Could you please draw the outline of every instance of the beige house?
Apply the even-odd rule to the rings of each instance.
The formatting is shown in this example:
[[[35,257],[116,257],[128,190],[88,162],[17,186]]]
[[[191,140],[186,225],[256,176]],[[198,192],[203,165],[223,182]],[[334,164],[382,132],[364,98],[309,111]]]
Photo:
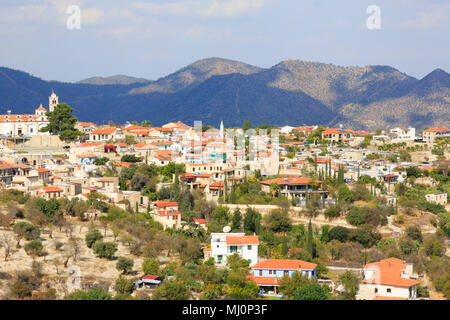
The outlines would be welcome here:
[[[436,138],[440,137],[445,138],[446,138],[450,137],[450,129],[448,129],[443,127],[441,128],[431,128],[427,129],[422,132],[422,138],[424,142],[429,143],[434,143]]]
[[[157,202],[153,211],[152,210],[152,214],[155,220],[163,225],[164,229],[171,228],[176,229],[181,227],[181,214],[178,210],[178,202]]]
[[[445,193],[441,193],[429,194],[425,195],[426,201],[443,205],[444,207],[447,203],[447,193],[443,192]]]

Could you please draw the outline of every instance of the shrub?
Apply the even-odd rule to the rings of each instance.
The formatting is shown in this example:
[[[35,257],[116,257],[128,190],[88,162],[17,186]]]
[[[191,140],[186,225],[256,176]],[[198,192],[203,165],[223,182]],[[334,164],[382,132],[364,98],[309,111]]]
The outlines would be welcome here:
[[[341,242],[343,242],[347,241],[349,233],[349,229],[344,227],[338,226],[336,227],[334,227],[330,230],[328,235],[330,240],[337,240]]]
[[[134,291],[135,287],[134,282],[132,279],[127,279],[121,276],[119,276],[115,283],[115,291],[120,294],[130,294]]]
[[[142,265],[142,269],[145,274],[148,275],[158,275],[159,273],[159,267],[160,265],[157,259],[152,258],[149,258],[145,259]]]
[[[347,214],[346,218],[350,225],[356,226],[364,224],[364,223],[366,219],[366,212],[367,210],[365,208],[353,207]]]
[[[18,279],[10,288],[10,292],[12,296],[16,298],[23,299],[27,297],[31,297],[32,293],[32,287],[27,283],[23,281],[19,280]]]
[[[39,256],[42,254],[43,246],[41,241],[39,240],[32,240],[24,246],[24,249],[28,255],[33,256]]]
[[[74,292],[69,295],[69,299],[74,300],[110,300],[112,299],[112,295],[108,292],[105,290],[101,288],[97,288],[95,289],[91,289],[87,291],[79,290],[78,290]]]
[[[132,271],[132,270],[134,263],[134,262],[132,258],[124,257],[119,257],[118,261],[116,265],[117,270],[121,271],[125,274],[127,274]]]
[[[312,283],[300,287],[296,290],[294,296],[294,300],[327,300],[330,291],[329,287],[325,285],[321,285],[317,283]]]
[[[117,243],[113,242],[104,242],[101,240],[99,240],[94,243],[93,248],[94,252],[98,257],[102,258],[106,258],[110,260],[112,260],[116,251],[117,251]]]
[[[27,222],[19,222],[14,225],[13,230],[16,233],[22,236],[27,240],[34,240],[40,237],[40,230],[38,226],[31,224]]]
[[[93,229],[86,234],[85,239],[85,240],[87,247],[92,248],[92,247],[96,241],[101,240],[103,239],[103,235],[96,229]]]

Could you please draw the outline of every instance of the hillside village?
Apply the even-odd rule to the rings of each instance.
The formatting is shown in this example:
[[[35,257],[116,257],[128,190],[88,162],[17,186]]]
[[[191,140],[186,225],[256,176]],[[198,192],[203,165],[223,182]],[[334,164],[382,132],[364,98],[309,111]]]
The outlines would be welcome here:
[[[173,300],[202,299],[391,300],[450,299],[449,239],[450,235],[449,175],[450,127],[417,129],[410,127],[381,128],[372,132],[350,130],[342,126],[327,128],[320,125],[277,127],[265,124],[252,127],[251,119],[240,128],[226,128],[226,118],[216,128],[197,122],[190,126],[178,120],[155,128],[150,120],[104,125],[79,121],[71,115],[72,107],[60,102],[56,93],[52,91],[47,109],[41,104],[32,114],[0,114],[0,299],[162,299]]]

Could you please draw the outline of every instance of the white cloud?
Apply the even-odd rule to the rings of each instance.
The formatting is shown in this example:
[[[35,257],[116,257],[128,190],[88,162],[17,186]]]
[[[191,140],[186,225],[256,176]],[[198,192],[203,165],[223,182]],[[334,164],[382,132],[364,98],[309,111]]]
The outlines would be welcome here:
[[[432,5],[429,10],[420,12],[415,18],[410,20],[404,21],[399,24],[400,28],[407,29],[428,29],[444,27],[449,25],[450,7],[450,3],[444,4],[438,4]]]
[[[154,15],[171,15],[190,16],[213,17],[229,17],[246,14],[260,9],[267,4],[274,0],[194,0],[192,1],[179,1],[167,3],[151,3],[139,1],[132,4],[134,8],[141,10]]]
[[[270,1],[264,0],[232,0],[226,1],[214,0],[207,9],[201,11],[200,15],[207,16],[211,16],[215,17],[220,16],[232,16],[244,14],[261,9],[265,5]]]

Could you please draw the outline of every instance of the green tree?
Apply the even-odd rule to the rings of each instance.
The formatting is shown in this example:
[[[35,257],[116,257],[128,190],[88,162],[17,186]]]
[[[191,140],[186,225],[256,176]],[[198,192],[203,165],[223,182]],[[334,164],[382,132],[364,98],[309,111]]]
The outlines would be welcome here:
[[[152,300],[188,300],[191,295],[188,287],[184,283],[179,281],[170,280],[164,282],[156,291],[153,295]]]
[[[101,258],[107,258],[108,260],[112,260],[116,251],[117,251],[117,243],[113,242],[104,242],[101,240],[99,240],[95,242],[93,246],[93,250],[96,255]]]
[[[241,227],[242,215],[239,209],[240,208],[236,208],[236,209],[233,214],[232,220],[232,224],[231,227],[233,231],[237,231],[241,230]]]
[[[60,139],[64,141],[72,141],[77,139],[83,133],[74,128],[77,121],[77,117],[72,116],[73,109],[65,103],[59,103],[55,108],[53,112],[46,112],[49,124],[38,131],[43,132],[48,132],[54,135],[59,135]]]
[[[246,211],[244,219],[244,231],[246,234],[250,234],[254,233],[259,234],[261,229],[261,214],[257,211],[249,207]]]
[[[343,242],[347,241],[349,233],[349,229],[341,226],[336,226],[338,227],[333,227],[329,232],[329,240],[337,240],[341,242]]]
[[[153,258],[148,258],[146,259],[145,259],[142,265],[142,269],[145,274],[148,275],[159,275],[160,269],[160,265],[157,259]]]
[[[242,128],[244,132],[252,128],[250,121],[251,120],[245,120]]]
[[[116,269],[123,272],[123,274],[127,274],[131,272],[134,264],[134,262],[132,258],[124,257],[119,257],[118,261],[116,265]]]
[[[112,299],[112,295],[108,292],[101,288],[94,288],[96,289],[91,289],[87,291],[79,290],[76,291],[70,294],[69,297],[70,300],[110,300]]]
[[[354,226],[356,226],[364,224],[366,220],[366,211],[368,211],[364,208],[354,207],[347,213],[346,217],[346,221],[347,219],[348,223]]]
[[[28,255],[32,256],[33,258],[41,255],[43,250],[43,246],[41,241],[37,239],[31,241],[24,246],[24,249]]]
[[[125,279],[121,274],[117,280],[116,279],[115,286],[115,291],[119,294],[129,295],[134,291],[135,287],[134,281],[131,279]]]
[[[104,239],[103,238],[103,236],[98,229],[92,229],[86,234],[85,239],[86,244],[88,248],[92,248],[92,247],[96,241]]]
[[[347,271],[340,275],[338,279],[339,283],[343,285],[344,289],[344,298],[347,300],[355,300],[356,298],[356,293],[358,292],[359,284],[359,278],[354,274],[350,271]]]
[[[311,283],[300,287],[296,290],[294,296],[294,300],[327,300],[330,291],[329,287],[325,285],[321,285],[317,283]]]

